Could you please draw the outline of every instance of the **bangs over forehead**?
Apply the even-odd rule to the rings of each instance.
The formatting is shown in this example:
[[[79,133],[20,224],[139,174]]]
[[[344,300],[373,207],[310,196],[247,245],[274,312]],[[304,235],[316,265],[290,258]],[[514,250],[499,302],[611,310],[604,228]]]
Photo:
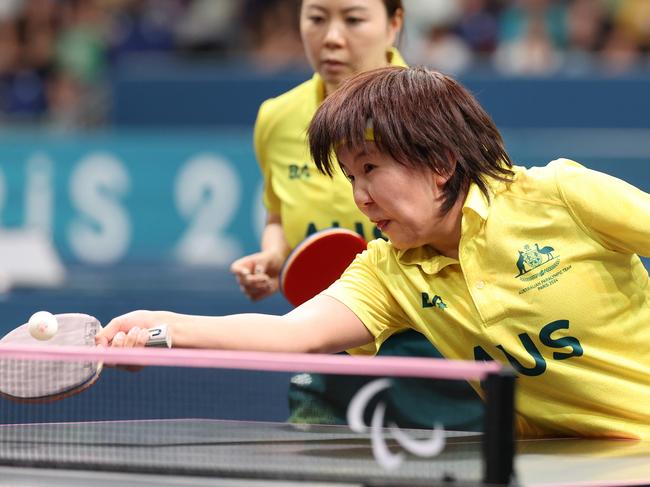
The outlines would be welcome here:
[[[352,78],[327,97],[317,111],[308,130],[310,153],[319,171],[331,176],[333,172],[333,152],[342,145],[354,151],[365,150],[368,140],[373,140],[378,150],[389,155],[399,163],[413,167],[428,168],[438,174],[450,177],[447,184],[447,204],[452,205],[456,198],[474,182],[487,194],[486,177],[507,180],[512,175],[510,158],[505,150],[502,138],[493,121],[476,100],[462,85],[446,75],[420,67],[410,68],[391,66],[362,73]]]
[[[357,76],[347,82],[328,97],[318,110],[309,127],[308,134],[311,155],[317,167],[320,171],[329,175],[333,175],[334,151],[344,146],[351,150],[367,151],[367,141],[373,140],[380,151],[389,153],[396,159],[402,160],[391,149],[394,143],[389,143],[393,137],[394,128],[391,123],[386,124],[387,116],[390,121],[396,118],[393,113],[394,109],[391,102],[395,81],[393,76],[375,76],[381,72],[387,71],[397,73],[406,69],[401,67],[390,67],[370,71]]]

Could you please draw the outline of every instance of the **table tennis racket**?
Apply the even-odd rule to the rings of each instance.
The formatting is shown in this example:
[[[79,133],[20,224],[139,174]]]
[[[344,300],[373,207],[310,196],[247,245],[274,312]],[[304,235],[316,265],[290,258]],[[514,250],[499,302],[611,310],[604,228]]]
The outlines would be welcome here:
[[[366,249],[366,241],[357,233],[346,229],[332,228],[317,232],[308,237],[295,247],[285,262],[280,273],[280,290],[292,305],[297,306],[310,299],[328,287],[340,277],[343,272],[360,252]]]
[[[23,402],[52,402],[79,393],[93,385],[98,379],[103,367],[103,362],[75,362],[20,359],[0,359],[0,397]],[[44,341],[35,339],[30,333],[27,324],[21,325],[0,339],[0,346],[39,346],[44,348],[61,346],[84,347],[95,347],[95,336],[102,328],[100,322],[93,316],[77,313],[55,314],[58,324],[58,330],[52,338]],[[166,324],[149,330],[150,339],[145,346],[171,347],[171,340],[168,334]]]

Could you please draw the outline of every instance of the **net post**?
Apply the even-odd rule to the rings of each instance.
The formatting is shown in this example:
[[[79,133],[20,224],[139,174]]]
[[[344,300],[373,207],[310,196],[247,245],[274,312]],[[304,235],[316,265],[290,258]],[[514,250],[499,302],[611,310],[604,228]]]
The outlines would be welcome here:
[[[497,372],[488,374],[484,382],[486,394],[484,435],[483,440],[484,475],[483,482],[487,485],[511,485],[515,478],[514,465],[515,443],[515,423],[514,418],[515,384],[516,375],[512,369],[505,368]]]

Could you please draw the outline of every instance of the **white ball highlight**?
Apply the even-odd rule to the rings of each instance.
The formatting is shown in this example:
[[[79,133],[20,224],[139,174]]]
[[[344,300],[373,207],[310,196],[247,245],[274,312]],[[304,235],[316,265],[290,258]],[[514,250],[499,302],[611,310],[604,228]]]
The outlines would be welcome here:
[[[28,322],[28,329],[31,336],[38,340],[49,340],[57,333],[58,327],[58,323],[56,318],[53,314],[46,311],[38,311],[31,316]]]

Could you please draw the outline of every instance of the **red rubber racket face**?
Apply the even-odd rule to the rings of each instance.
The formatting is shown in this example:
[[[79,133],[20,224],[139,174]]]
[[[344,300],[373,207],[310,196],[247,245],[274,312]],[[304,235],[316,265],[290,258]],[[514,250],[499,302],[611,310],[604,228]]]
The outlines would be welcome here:
[[[280,275],[280,288],[285,297],[292,305],[297,306],[312,298],[335,282],[359,253],[366,249],[366,242],[362,237],[353,231],[335,228],[321,231],[311,235],[294,248],[284,265]]]
[[[0,364],[0,394],[6,398],[26,402],[45,402],[58,400],[85,389],[96,381],[102,369],[101,362],[75,362],[9,359],[1,359]],[[97,318],[83,314],[71,313],[55,315],[58,323],[58,331],[51,339],[42,341],[34,339],[29,332],[27,324],[21,325],[0,339],[0,344],[10,346],[15,345],[36,346],[45,348],[59,346],[95,347],[95,334],[102,328]]]

